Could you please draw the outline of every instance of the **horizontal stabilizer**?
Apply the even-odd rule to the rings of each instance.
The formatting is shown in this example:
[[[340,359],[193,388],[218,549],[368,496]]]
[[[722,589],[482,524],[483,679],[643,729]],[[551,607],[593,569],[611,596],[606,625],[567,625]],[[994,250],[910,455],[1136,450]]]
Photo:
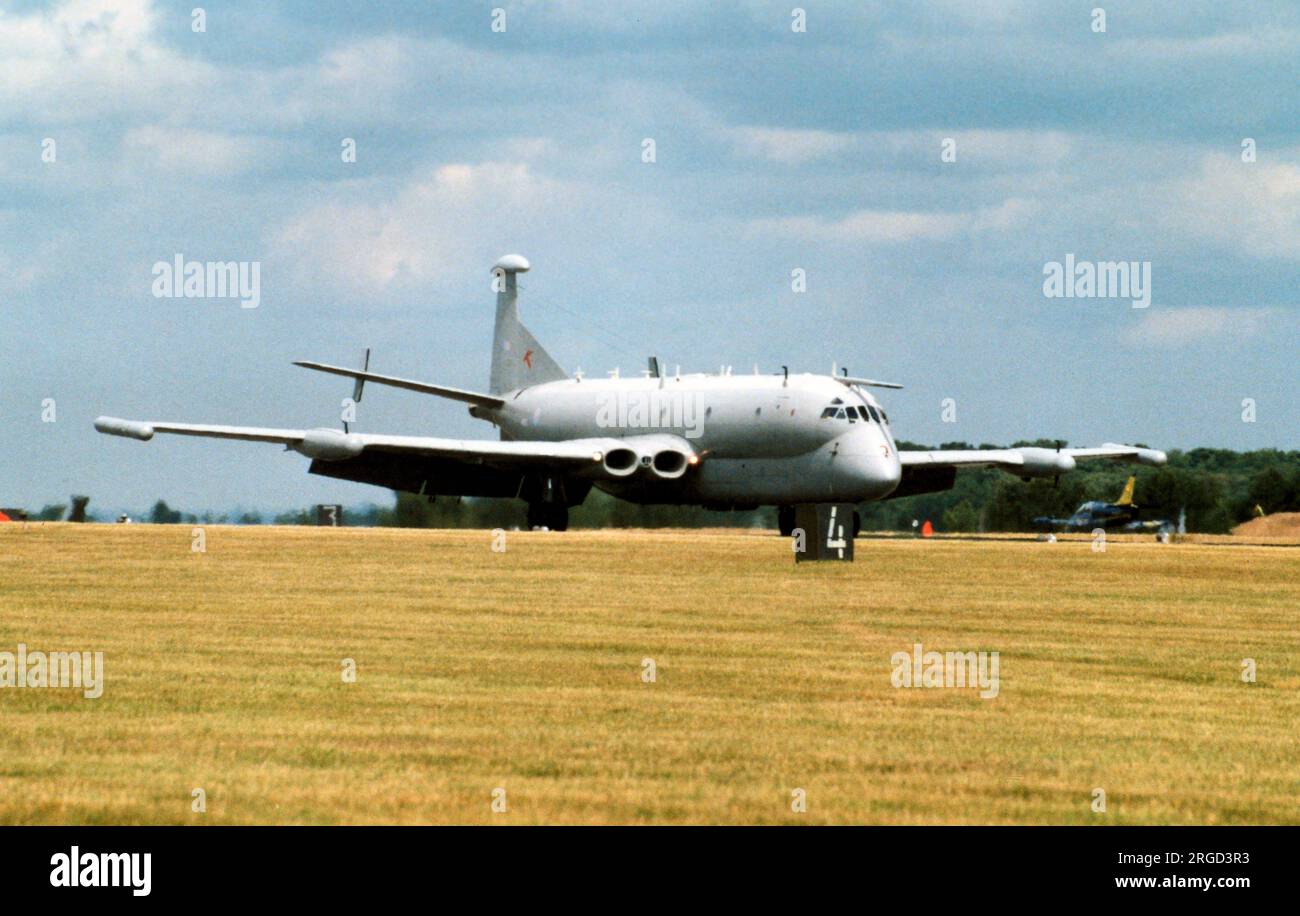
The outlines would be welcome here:
[[[840,375],[838,376],[833,376],[836,380],[850,386],[856,385],[900,390],[905,386],[895,383],[864,378]]]
[[[504,405],[504,399],[491,395],[395,377],[382,375],[365,371],[307,361],[294,361],[294,365],[322,372],[351,378],[360,382],[370,382],[450,399],[495,409]]]

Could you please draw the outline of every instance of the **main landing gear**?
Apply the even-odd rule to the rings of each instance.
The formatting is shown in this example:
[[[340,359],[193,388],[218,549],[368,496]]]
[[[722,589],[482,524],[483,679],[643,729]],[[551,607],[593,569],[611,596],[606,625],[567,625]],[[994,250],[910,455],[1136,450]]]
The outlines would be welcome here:
[[[535,502],[528,504],[527,517],[527,526],[529,530],[544,527],[552,531],[566,531],[568,526],[568,508],[564,504]]]

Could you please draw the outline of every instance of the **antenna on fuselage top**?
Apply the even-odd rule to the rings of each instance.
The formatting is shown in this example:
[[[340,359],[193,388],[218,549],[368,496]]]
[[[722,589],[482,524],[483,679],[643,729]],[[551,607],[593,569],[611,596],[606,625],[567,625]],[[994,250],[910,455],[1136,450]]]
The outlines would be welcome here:
[[[783,376],[783,387],[788,387],[788,377],[789,373],[788,366],[782,364]]]

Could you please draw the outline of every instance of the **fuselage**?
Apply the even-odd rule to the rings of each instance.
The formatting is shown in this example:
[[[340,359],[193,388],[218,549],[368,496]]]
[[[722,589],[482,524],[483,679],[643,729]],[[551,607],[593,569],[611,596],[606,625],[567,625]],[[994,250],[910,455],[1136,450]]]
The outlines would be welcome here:
[[[861,501],[884,498],[898,485],[901,473],[896,447],[882,408],[866,390],[817,375],[768,376],[723,374],[628,378],[574,378],[534,385],[504,394],[505,406],[496,410],[474,409],[474,415],[497,424],[504,440],[551,441],[597,438],[623,440],[632,445],[676,441],[692,456],[688,470],[676,479],[665,480],[651,472],[595,481],[595,485],[622,498],[643,502],[686,503],[736,507],[826,501]]]

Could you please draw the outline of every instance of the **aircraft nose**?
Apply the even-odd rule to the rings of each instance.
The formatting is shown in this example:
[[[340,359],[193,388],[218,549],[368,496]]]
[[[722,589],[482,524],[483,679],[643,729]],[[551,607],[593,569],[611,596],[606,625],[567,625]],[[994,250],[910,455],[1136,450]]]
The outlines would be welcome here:
[[[887,495],[897,487],[901,479],[901,468],[897,453],[880,437],[872,437],[868,435],[858,435],[850,437],[852,441],[844,444],[845,465],[850,479],[849,484],[859,499],[877,499]]]
[[[877,499],[886,496],[898,486],[901,478],[901,469],[897,456],[891,453],[888,457],[882,454],[859,456],[856,462],[855,475],[857,487],[863,494],[860,499]]]

